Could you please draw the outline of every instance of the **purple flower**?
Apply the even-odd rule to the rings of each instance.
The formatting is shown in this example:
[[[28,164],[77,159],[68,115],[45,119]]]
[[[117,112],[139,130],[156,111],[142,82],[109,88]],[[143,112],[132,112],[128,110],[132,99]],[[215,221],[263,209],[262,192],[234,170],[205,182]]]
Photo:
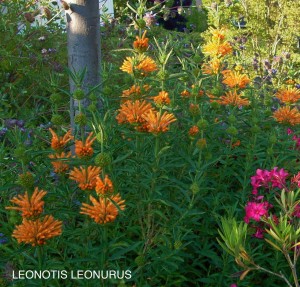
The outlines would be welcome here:
[[[0,131],[0,137],[1,137],[5,135],[8,129],[5,127],[3,128],[1,128]]]
[[[6,238],[5,235],[2,233],[0,233],[0,244],[4,244],[8,242],[7,236]]]
[[[264,60],[264,64],[266,68],[267,69],[271,69],[271,65],[269,61],[268,60]]]

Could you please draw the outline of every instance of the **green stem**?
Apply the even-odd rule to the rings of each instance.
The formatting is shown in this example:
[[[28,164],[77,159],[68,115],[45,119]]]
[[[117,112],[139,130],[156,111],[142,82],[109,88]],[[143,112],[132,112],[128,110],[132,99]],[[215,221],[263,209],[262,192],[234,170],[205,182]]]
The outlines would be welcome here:
[[[158,165],[158,160],[159,146],[159,136],[160,135],[156,136],[155,143],[155,148],[154,153],[156,165]]]
[[[43,261],[42,263],[43,255],[42,248],[41,246],[37,246],[38,261],[40,271],[42,269]]]
[[[107,251],[108,250],[107,241],[108,243],[107,236],[107,229],[105,225],[100,227],[102,228],[102,239],[101,243],[103,247],[101,256],[100,257],[100,270],[106,270]],[[101,283],[102,286],[105,287],[105,280],[102,280]],[[106,200],[108,200],[107,198]]]
[[[39,270],[43,270],[43,246],[37,246],[37,250],[38,260]],[[44,279],[41,279],[42,287],[46,286],[45,281]]]
[[[259,270],[270,274],[280,278],[284,280],[287,284],[289,287],[293,287],[286,277],[280,272],[279,274],[271,271],[262,267],[258,265],[255,265],[255,267]],[[298,286],[300,285],[295,285]]]
[[[286,259],[287,260],[292,272],[293,277],[295,285],[295,287],[299,287],[298,277],[297,275],[296,266],[296,262],[293,263],[288,253],[289,252],[284,249],[283,252]]]

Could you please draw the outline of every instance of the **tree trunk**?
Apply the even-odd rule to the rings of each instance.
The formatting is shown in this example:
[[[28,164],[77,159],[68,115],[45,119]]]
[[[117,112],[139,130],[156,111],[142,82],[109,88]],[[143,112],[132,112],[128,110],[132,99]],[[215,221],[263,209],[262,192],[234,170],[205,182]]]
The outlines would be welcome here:
[[[200,10],[201,12],[201,9],[203,5],[202,0],[196,0],[196,6],[199,12]]]
[[[67,25],[68,65],[71,72],[79,73],[86,69],[86,72],[82,88],[86,92],[91,88],[100,84],[100,64],[101,60],[100,39],[100,27],[99,4],[99,0],[72,0],[68,2],[70,8],[66,11]],[[78,103],[71,98],[70,103],[70,107],[71,127],[74,128],[74,116],[77,109]],[[76,85],[70,77],[70,89],[71,93],[76,89]]]

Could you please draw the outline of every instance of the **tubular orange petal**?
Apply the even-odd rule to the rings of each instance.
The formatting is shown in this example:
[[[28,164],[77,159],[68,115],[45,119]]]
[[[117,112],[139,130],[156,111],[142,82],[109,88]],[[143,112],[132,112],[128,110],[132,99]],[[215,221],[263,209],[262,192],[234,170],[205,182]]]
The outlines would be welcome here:
[[[35,220],[31,220],[23,219],[22,224],[18,225],[13,232],[12,236],[16,238],[19,243],[23,242],[27,244],[31,244],[32,246],[41,245],[45,244],[47,240],[53,237],[58,236],[62,233],[62,222],[54,219],[51,215],[49,216],[45,216],[44,220],[39,219]]]
[[[16,196],[11,200],[10,201],[18,206],[19,207],[6,207],[6,209],[15,210],[17,210],[21,212],[22,217],[27,218],[34,217],[39,215],[43,212],[44,202],[42,199],[47,193],[46,191],[42,190],[40,190],[36,187],[30,199],[27,192],[27,190],[24,195],[18,195]]]

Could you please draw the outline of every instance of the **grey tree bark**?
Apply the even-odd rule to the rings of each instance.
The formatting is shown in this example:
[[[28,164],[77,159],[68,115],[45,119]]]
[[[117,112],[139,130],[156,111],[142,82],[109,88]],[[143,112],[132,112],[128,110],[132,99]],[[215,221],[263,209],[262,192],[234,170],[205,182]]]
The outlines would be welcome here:
[[[202,0],[196,0],[196,5],[198,9],[198,11],[200,11],[202,6],[203,5]]]
[[[66,8],[67,30],[68,62],[69,69],[74,73],[82,72],[86,67],[86,72],[83,84],[83,90],[86,91],[90,88],[100,84],[100,65],[101,61],[100,38],[100,25],[99,4],[99,0],[72,0],[67,2]],[[78,103],[71,98],[70,103],[71,127],[74,127],[74,117]],[[76,89],[76,85],[70,77],[70,89],[71,93]]]

